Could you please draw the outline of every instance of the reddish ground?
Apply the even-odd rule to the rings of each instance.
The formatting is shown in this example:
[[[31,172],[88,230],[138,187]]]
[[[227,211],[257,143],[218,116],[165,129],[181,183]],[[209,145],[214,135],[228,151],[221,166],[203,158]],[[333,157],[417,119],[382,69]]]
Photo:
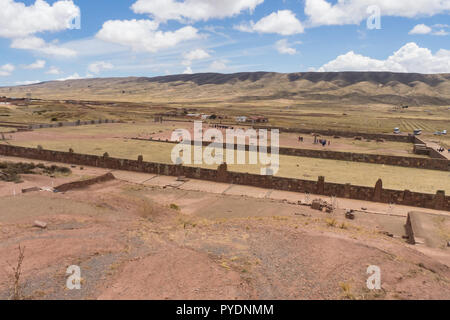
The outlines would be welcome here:
[[[448,262],[448,249],[423,250],[406,244],[401,237],[401,231],[392,238],[383,234],[387,227],[401,226],[405,220],[403,216],[358,215],[355,221],[346,220],[341,209],[330,215],[288,201],[188,190],[162,183],[166,177],[153,185],[143,185],[117,180],[62,194],[46,192],[12,195],[5,192],[0,197],[0,299],[10,298],[12,278],[10,265],[16,264],[19,244],[26,248],[21,282],[23,298],[32,299],[450,299],[450,270]],[[66,290],[66,268],[71,265],[80,265],[83,280],[81,290]],[[378,265],[382,271],[382,290],[370,291],[366,286],[368,265]],[[38,182],[47,185],[52,182],[45,177],[26,176],[24,186]],[[33,227],[35,220],[48,222],[47,230]],[[80,170],[75,168],[73,177],[64,178],[68,181],[79,178]],[[10,189],[11,184],[0,183],[0,190]],[[129,180],[140,180],[141,176],[130,173]]]

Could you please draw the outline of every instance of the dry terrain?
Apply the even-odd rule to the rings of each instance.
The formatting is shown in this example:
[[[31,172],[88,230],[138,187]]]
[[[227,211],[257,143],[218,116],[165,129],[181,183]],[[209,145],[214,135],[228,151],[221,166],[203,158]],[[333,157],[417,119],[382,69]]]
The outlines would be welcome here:
[[[283,199],[303,200],[304,195],[279,192],[268,197],[259,197],[257,188],[239,188],[230,193],[220,184],[197,181],[177,184],[176,179],[125,172],[114,172],[118,180],[64,193],[37,192],[13,196],[10,189],[31,186],[48,186],[100,174],[106,170],[91,168],[72,168],[73,176],[55,178],[26,174],[23,184],[0,183],[0,202],[2,210],[0,216],[0,298],[10,298],[12,282],[11,266],[17,262],[19,245],[25,249],[20,286],[22,298],[29,299],[450,299],[450,261],[447,248],[419,248],[406,244],[403,239],[406,208],[397,208],[385,214],[359,213],[353,221],[344,219],[344,200],[334,214],[325,214]],[[369,265],[378,265],[382,271],[382,290],[371,291],[366,288],[366,270]],[[71,265],[81,266],[82,290],[66,290],[66,268]],[[35,220],[44,221],[48,224],[46,229],[34,227]],[[371,204],[372,210],[385,211],[384,205]]]
[[[25,105],[0,106],[0,121],[39,122],[78,120],[104,118],[141,121],[145,118],[150,119],[154,114],[187,111],[223,115],[225,123],[240,115],[264,115],[270,118],[270,124],[282,127],[305,128],[311,129],[326,128],[348,131],[391,133],[395,127],[400,127],[402,131],[410,133],[415,129],[422,129],[429,134],[449,128],[450,88],[449,74],[431,75],[373,72],[311,73],[290,74],[262,73],[221,74],[205,74],[185,75],[151,78],[126,78],[92,79],[48,82],[34,85],[0,88],[0,94],[9,97],[26,97],[28,93],[33,98],[41,99]],[[408,109],[399,108],[407,105]]]
[[[117,179],[64,193],[52,192],[53,188],[65,183],[84,180],[106,174],[110,170],[49,163],[30,165],[31,160],[0,156],[0,299],[10,299],[15,289],[17,299],[450,299],[450,216],[448,212],[420,208],[419,217],[424,220],[419,230],[425,233],[424,241],[415,245],[407,244],[407,215],[418,208],[346,199],[339,199],[245,186],[131,172],[111,171]],[[0,143],[28,147],[79,153],[134,159],[142,155],[145,161],[171,163],[171,133],[178,128],[193,131],[191,113],[203,113],[217,116],[205,124],[205,128],[216,123],[236,127],[235,116],[267,116],[270,126],[298,129],[375,133],[392,133],[397,126],[405,134],[422,128],[424,139],[436,146],[450,147],[450,135],[436,136],[435,131],[450,130],[450,75],[399,74],[383,72],[308,73],[287,74],[259,73],[182,75],[153,78],[122,78],[58,81],[0,89]],[[384,188],[435,194],[438,189],[450,194],[450,172],[373,164],[287,156],[281,155],[279,176],[318,181],[318,176],[325,176],[326,181],[373,187],[380,177]],[[350,138],[323,137],[332,142],[324,147],[313,144],[313,135],[303,135],[304,142],[298,142],[299,134],[281,133],[280,146],[299,148],[398,156],[425,157],[413,154],[413,145],[408,143],[367,141]],[[28,125],[92,120],[111,119],[120,123],[27,130]],[[367,290],[367,268],[373,264],[382,270],[382,290]],[[81,267],[81,290],[68,290],[66,269],[72,265]],[[311,202],[318,198],[333,204],[333,213],[312,210]],[[230,165],[230,171],[260,173],[260,165]],[[25,250],[19,276],[15,285],[13,268],[20,262],[19,247]],[[354,220],[346,218],[347,210],[353,210]],[[166,119],[161,123],[153,122],[160,114]],[[28,99],[6,99],[2,96]],[[201,166],[216,169],[217,165]]]
[[[2,143],[34,148],[41,146],[47,150],[68,151],[70,147],[77,153],[98,155],[102,156],[106,151],[111,157],[127,159],[137,159],[139,155],[143,155],[145,161],[164,163],[172,163],[171,154],[174,144],[161,142],[139,141],[130,138],[136,137],[162,139],[170,139],[171,133],[178,128],[192,128],[192,123],[166,122],[162,124],[151,122],[143,123],[109,124],[43,129],[27,132],[22,132],[11,134],[11,138]],[[280,155],[279,176],[318,181],[318,176],[325,176],[326,181],[338,183],[373,187],[378,179],[382,178],[385,188],[435,194],[437,190],[443,190],[450,194],[450,172],[447,172],[373,164]],[[338,139],[333,141],[332,145],[324,149],[341,151],[340,149],[379,154],[383,153],[398,155],[408,155],[413,144],[384,142],[384,143],[357,141],[350,139]],[[229,164],[229,170],[233,171],[260,174],[261,165],[236,165]],[[291,135],[282,135],[280,144],[294,143]],[[297,147],[311,148],[311,137],[306,137],[306,141]],[[208,165],[204,164],[200,167],[216,169],[218,165]],[[249,156],[247,152],[247,164]]]

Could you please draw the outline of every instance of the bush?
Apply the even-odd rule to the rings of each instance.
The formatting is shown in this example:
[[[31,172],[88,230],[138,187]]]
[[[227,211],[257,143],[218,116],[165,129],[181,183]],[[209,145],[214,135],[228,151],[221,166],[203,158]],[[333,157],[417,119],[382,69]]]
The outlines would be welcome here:
[[[337,225],[337,221],[336,220],[331,218],[327,218],[325,221],[328,226],[331,227],[335,227]]]
[[[37,165],[33,163],[20,163],[0,162],[0,180],[8,182],[14,182],[18,183],[22,182],[20,175],[23,174],[46,174],[51,175],[57,173],[67,175],[71,173],[71,169],[66,167],[61,167],[54,165],[48,167],[41,163]]]

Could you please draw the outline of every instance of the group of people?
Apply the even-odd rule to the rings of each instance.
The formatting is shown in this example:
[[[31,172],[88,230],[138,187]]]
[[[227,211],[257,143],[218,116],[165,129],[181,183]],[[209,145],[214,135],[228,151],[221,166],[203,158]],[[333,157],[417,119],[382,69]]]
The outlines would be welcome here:
[[[225,129],[230,129],[230,127],[229,126],[221,125],[219,125],[215,124],[211,126],[214,128],[220,129],[227,130]],[[231,127],[232,130],[234,130],[234,127]]]
[[[319,143],[320,144],[324,147],[327,145],[330,146],[331,144],[331,140],[321,139],[317,140],[317,137],[315,137],[314,141],[314,145],[315,144]],[[298,139],[298,141],[302,143],[303,141],[304,143],[304,138],[300,136]]]
[[[319,145],[320,144],[324,147],[328,144],[329,147],[331,145],[331,141],[329,139],[328,141],[324,139],[319,139],[318,143],[319,141]]]

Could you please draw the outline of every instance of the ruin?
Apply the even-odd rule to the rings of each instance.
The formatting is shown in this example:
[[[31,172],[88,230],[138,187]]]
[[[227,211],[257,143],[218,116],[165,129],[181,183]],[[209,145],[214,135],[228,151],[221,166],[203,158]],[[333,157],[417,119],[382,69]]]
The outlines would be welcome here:
[[[233,172],[227,170],[226,164],[221,165],[218,170],[207,169],[176,165],[138,161],[134,160],[98,156],[20,147],[8,145],[0,145],[0,155],[50,161],[87,166],[106,168],[114,170],[123,170],[179,177],[183,176],[190,179],[196,179],[242,185],[253,186],[262,188],[330,196],[376,202],[396,204],[441,210],[450,211],[450,196],[446,196],[444,191],[438,191],[436,195],[416,192],[383,189],[380,181],[375,188],[325,182],[325,178],[321,177],[318,181],[302,180],[298,179]]]

